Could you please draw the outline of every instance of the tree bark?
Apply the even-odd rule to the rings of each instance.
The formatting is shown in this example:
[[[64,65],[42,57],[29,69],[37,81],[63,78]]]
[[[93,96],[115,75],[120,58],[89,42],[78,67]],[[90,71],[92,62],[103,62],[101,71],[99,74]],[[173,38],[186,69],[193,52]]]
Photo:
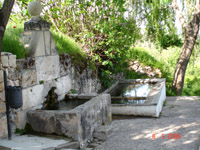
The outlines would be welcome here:
[[[195,44],[199,30],[200,16],[199,12],[198,14],[195,14],[192,20],[185,28],[185,39],[184,44],[182,48],[182,51],[179,57],[174,74],[173,82],[172,85],[172,89],[174,89],[177,95],[181,95],[182,94],[182,90],[184,83],[184,79],[187,66]]]
[[[6,28],[6,26],[8,22],[11,12],[12,8],[14,4],[14,1],[16,0],[4,0],[4,2],[2,8],[0,10],[0,53],[1,55],[2,47],[2,42],[3,38]]]

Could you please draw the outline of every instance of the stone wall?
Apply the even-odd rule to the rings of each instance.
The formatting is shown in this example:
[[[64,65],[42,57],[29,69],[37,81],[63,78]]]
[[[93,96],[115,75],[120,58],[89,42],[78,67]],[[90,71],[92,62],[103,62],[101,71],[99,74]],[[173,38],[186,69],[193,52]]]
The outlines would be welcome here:
[[[65,54],[61,54],[63,55],[60,55],[60,74],[63,76],[69,74],[70,74],[72,85],[72,89],[74,89],[78,94],[85,93],[97,93],[101,88],[100,80],[99,79],[97,70],[92,70],[90,67],[89,63],[83,63],[79,65],[75,65],[72,61],[73,61],[73,58],[70,58],[69,55]]]
[[[22,86],[23,105],[22,108],[16,110],[12,110],[11,116],[13,124],[12,125],[14,131],[16,127],[23,129],[25,125],[26,121],[26,116],[25,114],[27,110],[38,108],[42,108],[42,103],[44,102],[49,90],[53,87],[57,87],[55,91],[58,96],[58,100],[64,99],[65,95],[70,92],[71,89],[74,89],[78,94],[85,93],[97,93],[100,88],[100,82],[97,77],[97,72],[92,70],[91,70],[89,66],[81,70],[78,65],[76,66],[72,63],[71,59],[67,54],[42,56],[29,57],[25,59],[16,60],[16,56],[9,53],[4,53],[3,51],[1,58],[0,81],[0,126],[1,128],[0,133],[0,137],[5,137],[7,134],[7,129],[5,113],[5,97],[3,77],[3,70],[6,70],[8,79],[8,85],[13,86]]]
[[[153,68],[149,66],[145,66],[143,65],[138,61],[130,61],[129,64],[129,70],[132,71],[133,71],[139,74],[143,74],[149,77],[155,78],[156,77],[162,78],[160,77],[162,77],[162,73],[161,73],[160,69],[156,68],[157,69],[151,69]]]
[[[50,24],[42,19],[38,16],[37,17],[33,16],[30,21],[24,23],[24,31],[22,34],[22,38],[23,42],[28,54],[28,57],[24,59],[16,60],[16,56],[10,53],[1,53],[0,72],[0,138],[7,135],[6,127],[7,128],[6,122],[5,111],[5,95],[3,77],[3,70],[6,71],[8,79],[8,85],[13,86],[22,86],[22,92],[23,104],[22,108],[15,110],[11,110],[11,119],[13,124],[13,129],[18,128],[23,129],[26,123],[26,111],[34,109],[41,108],[44,101],[49,91],[52,87],[56,88],[55,92],[58,96],[58,100],[64,99],[65,95],[73,91],[79,94],[84,93],[97,93],[101,87],[97,75],[97,71],[90,69],[89,65],[86,61],[84,67],[80,64],[74,65],[73,60],[66,54],[59,55],[52,34],[49,30],[50,30]]]

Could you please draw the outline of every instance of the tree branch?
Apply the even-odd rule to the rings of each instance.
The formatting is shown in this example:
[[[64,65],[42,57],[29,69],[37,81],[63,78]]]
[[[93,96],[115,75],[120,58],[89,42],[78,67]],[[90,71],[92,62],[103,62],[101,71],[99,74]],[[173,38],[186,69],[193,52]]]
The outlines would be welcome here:
[[[16,0],[4,0],[4,2],[2,8],[0,10],[0,22],[1,20],[0,25],[3,25],[5,28],[7,24],[11,13],[12,8],[14,4],[14,1]]]
[[[6,27],[7,24],[10,17],[11,11],[14,4],[14,1],[16,0],[4,0],[4,2],[2,8],[0,10],[0,54],[2,50],[2,42],[4,35]]]

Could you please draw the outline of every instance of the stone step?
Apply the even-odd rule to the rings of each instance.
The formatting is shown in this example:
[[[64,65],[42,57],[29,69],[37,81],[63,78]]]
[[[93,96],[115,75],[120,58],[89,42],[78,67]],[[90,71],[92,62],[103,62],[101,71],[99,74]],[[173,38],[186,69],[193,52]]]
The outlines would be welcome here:
[[[106,126],[101,126],[96,129],[95,130],[93,136],[95,138],[101,141],[105,141],[110,134],[111,134],[112,130],[111,126],[108,126],[104,125]]]
[[[79,149],[80,146],[78,142],[68,142],[70,143],[66,143],[56,146],[58,147],[54,150],[58,150],[71,149]]]

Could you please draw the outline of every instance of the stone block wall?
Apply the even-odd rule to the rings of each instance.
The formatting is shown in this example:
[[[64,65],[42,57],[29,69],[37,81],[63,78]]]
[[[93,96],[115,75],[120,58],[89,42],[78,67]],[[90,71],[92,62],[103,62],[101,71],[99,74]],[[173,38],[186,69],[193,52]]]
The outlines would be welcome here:
[[[72,89],[74,89],[78,94],[85,93],[97,93],[101,88],[100,79],[99,81],[98,75],[98,71],[96,70],[92,70],[90,67],[89,63],[84,64],[85,67],[83,67],[83,64],[79,65],[75,65],[72,61],[73,59],[69,57],[70,56],[66,54],[62,54],[61,56],[60,54],[60,72],[61,76],[66,76],[64,75],[70,74],[72,85]]]
[[[7,126],[6,113],[5,98],[4,81],[3,71],[4,69],[7,73],[8,74],[9,72],[8,81],[8,85],[18,86],[19,85],[19,81],[17,75],[17,73],[15,76],[16,60],[16,56],[11,54],[12,53],[2,53],[1,56],[1,62],[3,63],[0,63],[0,137],[4,137],[7,136]]]
[[[40,56],[30,57],[23,59],[16,60],[16,56],[10,53],[6,53],[2,52],[1,56],[0,81],[0,137],[7,137],[7,129],[5,109],[5,95],[3,77],[3,70],[5,70],[7,74],[8,80],[8,85],[13,86],[22,86],[22,90],[23,104],[22,108],[16,110],[12,109],[11,110],[12,129],[19,128],[23,129],[26,123],[26,111],[42,107],[42,104],[45,100],[45,98],[52,87],[56,87],[55,93],[58,95],[58,100],[64,99],[65,95],[70,92],[71,89],[74,89],[78,94],[85,93],[97,93],[100,88],[100,82],[97,76],[97,72],[90,69],[89,64],[85,69],[80,69],[78,64],[76,67],[72,62],[70,57],[66,54],[60,55],[54,55]]]
[[[41,108],[46,96],[47,96],[49,91],[52,87],[56,87],[55,93],[58,95],[58,100],[64,99],[65,95],[70,92],[71,88],[79,94],[84,93],[97,93],[101,87],[98,79],[97,72],[90,69],[89,64],[86,64],[84,69],[81,64],[75,65],[72,62],[72,60],[67,54],[59,55],[51,32],[49,31],[50,27],[50,24],[39,17],[34,17],[29,21],[24,23],[24,31],[22,34],[22,38],[25,48],[27,48],[28,57],[25,59],[16,60],[16,56],[9,53],[1,53],[0,72],[0,138],[7,135],[6,127],[7,128],[6,122],[5,111],[5,95],[3,77],[3,70],[5,70],[7,74],[8,80],[8,85],[13,86],[21,86],[22,88],[23,105],[22,108],[15,110],[11,110],[11,118],[13,125],[13,129],[18,128],[24,128],[26,121],[26,112],[32,109]]]

